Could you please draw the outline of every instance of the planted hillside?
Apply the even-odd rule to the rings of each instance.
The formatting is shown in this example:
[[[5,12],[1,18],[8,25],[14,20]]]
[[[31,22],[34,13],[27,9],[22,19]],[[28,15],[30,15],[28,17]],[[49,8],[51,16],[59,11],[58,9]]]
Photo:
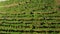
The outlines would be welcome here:
[[[60,7],[59,2],[56,0],[10,0],[8,1],[0,2],[0,34],[60,34],[60,9],[59,11]]]

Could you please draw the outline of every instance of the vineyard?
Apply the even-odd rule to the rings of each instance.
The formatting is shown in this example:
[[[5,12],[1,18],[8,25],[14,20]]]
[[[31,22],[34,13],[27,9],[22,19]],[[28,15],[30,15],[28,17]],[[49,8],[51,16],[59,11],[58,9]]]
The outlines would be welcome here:
[[[10,0],[6,1],[0,2],[0,34],[60,34],[60,0]]]

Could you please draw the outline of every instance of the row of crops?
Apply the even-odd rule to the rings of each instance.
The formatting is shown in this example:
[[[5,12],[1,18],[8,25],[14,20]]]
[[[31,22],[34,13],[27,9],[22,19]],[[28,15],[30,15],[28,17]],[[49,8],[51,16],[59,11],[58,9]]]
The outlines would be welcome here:
[[[58,14],[60,14],[59,10],[55,9],[58,8],[59,9],[56,5],[55,0],[11,0],[3,2],[2,3],[1,1],[0,6],[4,6],[2,7],[0,7],[0,34],[60,34],[60,15]]]

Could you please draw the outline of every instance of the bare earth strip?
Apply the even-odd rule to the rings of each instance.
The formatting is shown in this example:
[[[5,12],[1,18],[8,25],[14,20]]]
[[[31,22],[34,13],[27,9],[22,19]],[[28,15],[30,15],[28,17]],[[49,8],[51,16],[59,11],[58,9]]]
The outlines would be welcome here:
[[[16,3],[8,5],[2,6],[0,6],[1,7],[9,7],[18,5],[19,4],[14,4]]]
[[[58,11],[60,11],[60,0],[55,0],[56,2],[56,7]],[[57,12],[59,13],[60,13],[60,12]]]
[[[2,6],[0,6],[1,7],[8,7],[17,6],[18,4],[18,3],[13,3],[13,4]],[[26,2],[19,2],[19,5],[20,4],[24,4]]]
[[[6,1],[10,1],[8,0],[0,0],[0,2]]]
[[[57,4],[55,5],[60,5],[60,0],[55,0]]]

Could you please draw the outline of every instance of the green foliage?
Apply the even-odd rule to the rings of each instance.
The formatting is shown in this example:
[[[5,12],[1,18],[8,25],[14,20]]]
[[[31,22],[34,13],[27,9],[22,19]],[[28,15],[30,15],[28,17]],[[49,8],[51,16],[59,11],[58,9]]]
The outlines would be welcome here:
[[[56,7],[55,0],[9,0],[10,1],[0,2],[0,31],[3,31],[6,32],[6,33],[9,32],[9,30],[13,30],[14,32],[10,31],[11,34],[59,34],[57,33],[57,30],[58,32],[60,31],[60,11],[56,9],[57,7]],[[58,7],[60,9],[60,6]],[[1,6],[2,6],[2,7]],[[23,31],[22,31],[23,30]],[[7,32],[6,31],[7,31]],[[50,31],[50,32],[49,31]],[[56,32],[55,32],[56,31]]]

